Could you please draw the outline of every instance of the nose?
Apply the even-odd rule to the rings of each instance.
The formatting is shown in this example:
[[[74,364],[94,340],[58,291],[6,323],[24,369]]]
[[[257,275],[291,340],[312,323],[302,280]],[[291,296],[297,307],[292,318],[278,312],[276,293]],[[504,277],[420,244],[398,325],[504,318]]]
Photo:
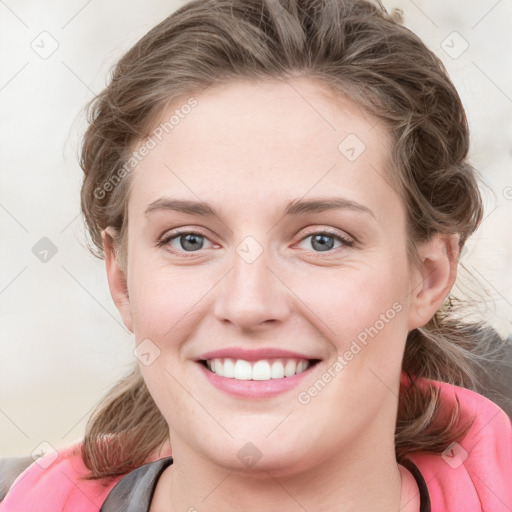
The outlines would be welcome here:
[[[233,264],[231,270],[219,285],[215,302],[214,310],[216,318],[220,321],[235,326],[242,331],[252,331],[264,329],[282,322],[291,314],[291,294],[277,270],[275,265],[270,266],[273,262],[267,256],[267,251],[263,251],[253,262],[242,253],[234,252],[232,260]]]

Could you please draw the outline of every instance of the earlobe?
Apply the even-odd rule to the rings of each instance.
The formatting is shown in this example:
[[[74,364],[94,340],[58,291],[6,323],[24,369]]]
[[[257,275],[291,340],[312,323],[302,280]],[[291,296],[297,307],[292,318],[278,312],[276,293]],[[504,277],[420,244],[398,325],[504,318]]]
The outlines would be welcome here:
[[[133,333],[133,328],[130,307],[129,297],[126,276],[119,263],[118,257],[114,246],[115,232],[113,228],[108,227],[101,232],[102,237],[107,275],[111,295],[116,306],[120,313],[126,327]]]
[[[411,297],[411,304],[409,320],[409,330],[424,326],[441,306],[455,283],[459,254],[459,236],[455,234],[436,234],[430,239],[417,245],[420,264],[413,274]]]

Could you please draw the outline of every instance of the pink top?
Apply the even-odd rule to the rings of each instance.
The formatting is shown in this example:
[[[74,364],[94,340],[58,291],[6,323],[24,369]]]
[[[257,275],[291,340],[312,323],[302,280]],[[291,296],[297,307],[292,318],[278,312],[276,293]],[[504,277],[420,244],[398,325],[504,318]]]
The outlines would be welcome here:
[[[510,512],[512,508],[512,423],[506,413],[492,401],[472,391],[445,383],[417,379],[416,384],[423,385],[429,382],[442,389],[443,402],[450,406],[455,403],[455,395],[459,399],[463,421],[477,414],[472,427],[460,444],[452,443],[441,455],[423,454],[412,454],[407,456],[419,469],[427,485],[432,512]],[[47,454],[30,465],[14,482],[5,498],[0,504],[0,512],[57,512],[61,511],[84,512],[98,512],[111,489],[123,476],[116,477],[107,485],[94,481],[79,480],[87,471],[80,456],[80,442],[60,448],[57,460],[52,461],[56,454]],[[170,450],[153,455],[148,462],[171,455]],[[407,377],[402,373],[401,385],[407,385]]]
[[[475,415],[473,426],[460,443],[453,443],[446,448],[442,455],[422,454],[412,454],[407,457],[418,467],[428,487],[433,512],[451,512],[455,511],[472,512],[510,512],[512,508],[512,421],[498,405],[481,395],[467,389],[445,383],[417,379],[415,383],[423,387],[428,381],[442,388],[443,403],[451,406],[455,404],[455,395],[459,400],[463,421]],[[401,383],[406,384],[406,376],[402,374]]]

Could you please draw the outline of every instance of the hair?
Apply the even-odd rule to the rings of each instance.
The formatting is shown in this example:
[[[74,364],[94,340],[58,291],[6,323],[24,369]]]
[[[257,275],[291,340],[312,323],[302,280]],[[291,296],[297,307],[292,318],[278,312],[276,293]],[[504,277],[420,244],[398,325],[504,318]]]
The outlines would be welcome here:
[[[482,221],[483,207],[477,172],[468,161],[469,129],[462,102],[441,60],[412,32],[404,26],[402,12],[396,8],[389,14],[380,1],[350,0],[195,0],[188,2],[147,33],[119,60],[105,89],[88,104],[88,123],[79,159],[85,176],[81,191],[81,205],[93,254],[103,259],[102,230],[113,227],[113,244],[122,268],[127,272],[127,210],[132,174],[126,170],[136,145],[150,136],[164,108],[214,85],[236,80],[310,78],[359,105],[364,110],[382,120],[392,138],[388,174],[403,199],[407,214],[408,247],[414,260],[414,245],[439,233],[458,234],[460,250]],[[483,393],[505,406],[503,391],[511,388],[511,380],[498,387],[487,362],[512,361],[510,344],[485,322],[464,322],[463,301],[451,295],[426,325],[408,332],[402,366],[411,383],[405,388],[401,385],[395,435],[397,461],[416,451],[439,453],[469,430],[470,424],[461,425],[459,407],[444,415],[439,389],[432,385],[423,389],[414,382],[421,377],[450,383]],[[137,364],[132,371],[107,393],[88,420],[82,448],[83,462],[91,472],[86,478],[95,479],[118,476],[143,464],[169,437],[168,425],[150,395]]]

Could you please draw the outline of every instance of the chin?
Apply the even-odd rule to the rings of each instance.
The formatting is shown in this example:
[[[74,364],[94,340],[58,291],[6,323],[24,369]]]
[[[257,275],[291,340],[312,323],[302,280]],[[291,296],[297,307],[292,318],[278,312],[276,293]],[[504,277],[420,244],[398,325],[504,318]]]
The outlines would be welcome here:
[[[271,440],[262,436],[237,436],[236,440],[230,440],[229,444],[219,442],[220,449],[212,452],[211,445],[204,448],[209,449],[205,454],[213,463],[225,469],[247,477],[268,478],[270,474],[275,477],[293,474],[310,467],[312,457],[308,457],[307,452],[297,449],[302,445],[290,436],[286,436],[287,442],[283,443],[283,437],[277,437]],[[241,438],[248,439],[253,439],[253,441],[239,442]]]

